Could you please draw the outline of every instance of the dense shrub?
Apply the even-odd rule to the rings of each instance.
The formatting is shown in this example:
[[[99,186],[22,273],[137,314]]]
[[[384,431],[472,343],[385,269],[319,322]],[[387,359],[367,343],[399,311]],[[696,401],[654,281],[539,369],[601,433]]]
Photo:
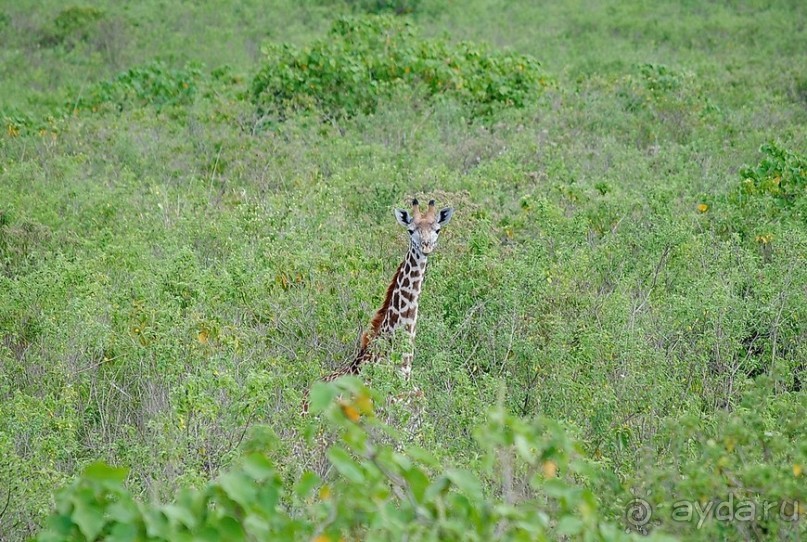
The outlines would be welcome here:
[[[63,116],[63,109],[55,109],[56,115],[46,115],[32,114],[28,112],[15,109],[3,109],[0,109],[0,122],[5,133],[9,138],[15,138],[20,136],[29,134],[48,135],[53,133],[58,130],[59,119],[55,117]]]
[[[618,526],[602,520],[594,493],[585,486],[603,476],[593,463],[580,456],[577,445],[558,424],[545,420],[524,421],[507,414],[503,408],[492,409],[486,425],[478,429],[479,440],[487,454],[486,465],[501,485],[492,496],[478,477],[469,471],[446,467],[424,450],[412,449],[400,454],[377,437],[390,430],[375,419],[369,392],[355,381],[317,386],[312,393],[312,410],[326,410],[329,423],[341,428],[343,442],[332,445],[326,454],[335,474],[325,479],[307,471],[292,484],[285,484],[272,462],[264,454],[253,451],[245,455],[236,467],[199,490],[185,490],[169,505],[138,503],[124,485],[128,470],[97,463],[85,468],[83,475],[56,496],[56,510],[39,536],[39,541],[88,540],[186,540],[209,539],[246,540],[296,540],[313,537],[317,540],[365,539],[372,540],[541,540],[566,536],[582,537],[587,540],[630,540]],[[340,391],[354,394],[352,401],[332,401]],[[246,449],[261,445],[249,442]]]
[[[260,114],[283,115],[287,110],[317,109],[330,116],[347,116],[374,112],[381,98],[390,96],[397,87],[423,92],[428,98],[451,97],[466,105],[472,115],[486,115],[501,107],[523,107],[537,98],[545,82],[536,59],[525,55],[492,52],[488,48],[468,42],[453,44],[444,39],[420,39],[411,24],[386,16],[357,18],[343,18],[336,21],[326,38],[302,49],[286,44],[269,47],[267,61],[253,81],[252,95]]]
[[[804,402],[789,394],[776,394],[771,380],[763,378],[750,388],[734,412],[719,412],[712,423],[705,423],[701,416],[686,416],[668,425],[658,437],[672,453],[666,460],[656,456],[646,457],[642,463],[647,476],[637,490],[648,502],[654,512],[647,519],[647,528],[659,528],[685,536],[695,530],[701,530],[704,537],[751,540],[769,537],[784,540],[798,539],[799,532],[803,533],[807,486],[804,482],[804,469],[807,464],[807,448],[802,439],[807,430],[807,412]]]
[[[97,109],[104,106],[111,107],[119,111],[126,109],[151,105],[159,108],[171,105],[181,105],[190,103],[196,94],[202,74],[199,67],[190,64],[180,68],[172,68],[160,61],[154,61],[144,65],[132,68],[107,81],[103,81],[93,86],[86,97],[79,98],[76,105],[80,109]]]
[[[795,232],[807,222],[807,156],[775,142],[768,142],[758,149],[762,156],[756,165],[741,167],[733,189],[713,202],[721,208],[707,221],[713,221],[716,231],[726,237],[736,236],[740,239],[757,246],[766,261],[770,259],[771,252],[777,244],[788,241],[783,238],[787,231]]]
[[[626,112],[647,121],[647,133],[642,134],[646,144],[654,144],[660,139],[671,139],[678,142],[685,143],[691,139],[693,128],[709,120],[713,120],[719,109],[709,98],[702,86],[702,82],[691,72],[670,67],[663,64],[644,63],[633,67],[632,73],[621,78],[617,85],[617,94],[621,99]]]
[[[386,12],[391,12],[400,15],[410,14],[416,12],[421,4],[421,0],[348,0],[348,4],[367,13],[371,13],[378,14]]]
[[[423,36],[461,36],[513,47],[547,61],[557,78],[535,107],[511,108],[493,99],[486,122],[467,123],[484,106],[440,80],[469,82],[434,52],[418,57],[424,43],[455,53],[464,46],[389,32],[372,43],[336,35],[315,75],[345,74],[340,86],[310,78],[310,71],[277,64],[300,81],[260,95],[267,119],[305,108],[264,134],[254,134],[256,102],[244,90],[263,39],[308,45],[350,1],[242,3],[228,11],[211,2],[94,3],[105,14],[74,47],[41,47],[38,33],[62,8],[6,2],[0,92],[0,482],[0,538],[14,542],[36,538],[57,505],[48,536],[116,529],[115,535],[150,525],[155,537],[186,530],[187,509],[210,503],[203,522],[212,529],[290,526],[302,538],[412,538],[482,532],[507,514],[501,537],[534,528],[525,538],[587,539],[596,523],[605,537],[616,525],[693,540],[803,540],[807,523],[788,517],[724,517],[724,504],[805,502],[804,385],[807,380],[807,266],[807,232],[800,209],[807,124],[805,120],[802,8],[780,2],[763,10],[737,10],[719,3],[595,3],[459,2],[419,3]],[[412,384],[424,393],[409,403],[377,405],[384,429],[366,416],[354,423],[361,401],[337,406],[325,427],[296,415],[302,395],[318,377],[345,363],[405,249],[406,233],[394,225],[390,210],[421,194],[458,209],[430,266],[420,312]],[[361,378],[389,396],[406,395],[394,349],[388,359],[365,369]],[[105,61],[103,28],[117,36],[115,20],[125,29],[119,64]],[[417,71],[384,80],[373,69],[398,69],[387,57],[411,52]],[[425,489],[413,505],[359,443],[374,445],[376,461],[399,479]],[[129,468],[128,475],[98,467],[56,499],[51,495],[98,461]],[[339,99],[372,112],[328,124],[320,115],[347,114]],[[678,499],[709,511],[708,517],[671,516]],[[177,58],[231,66],[195,76]],[[270,426],[277,436],[243,446],[244,434]],[[278,493],[276,510],[242,498]],[[356,61],[358,84],[346,68],[358,49],[372,69]],[[342,424],[350,427],[336,451],[326,452]],[[486,415],[493,404],[526,418]],[[489,73],[479,70],[480,96],[487,96]],[[632,507],[634,495],[654,509],[649,515]],[[155,57],[166,60],[149,73],[142,64]],[[777,141],[776,150],[756,152],[764,141]],[[241,513],[255,523],[232,522]]]
[[[807,218],[807,156],[786,149],[776,143],[768,143],[761,146],[760,151],[764,156],[757,165],[742,168],[740,174],[743,179],[741,186],[741,200],[747,200],[756,197],[770,197],[782,210],[795,212],[799,218],[803,219]]]
[[[88,40],[97,24],[104,16],[104,12],[94,7],[73,6],[64,9],[57,15],[50,26],[44,32],[41,43],[46,46],[63,45],[71,49],[76,43]]]

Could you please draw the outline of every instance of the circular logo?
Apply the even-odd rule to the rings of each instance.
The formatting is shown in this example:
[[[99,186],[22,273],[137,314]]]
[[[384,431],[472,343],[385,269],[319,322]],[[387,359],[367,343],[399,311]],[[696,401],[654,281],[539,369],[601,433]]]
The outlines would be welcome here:
[[[625,508],[625,517],[627,524],[633,528],[642,528],[650,522],[652,515],[652,507],[646,500],[639,498],[635,498],[628,503]]]

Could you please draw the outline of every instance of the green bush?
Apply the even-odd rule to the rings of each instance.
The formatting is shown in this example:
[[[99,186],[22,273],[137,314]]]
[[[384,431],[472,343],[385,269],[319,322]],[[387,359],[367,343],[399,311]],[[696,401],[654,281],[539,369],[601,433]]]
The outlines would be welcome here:
[[[386,12],[392,12],[398,15],[410,14],[416,12],[421,3],[421,0],[348,0],[348,4],[367,13],[380,14]]]
[[[535,59],[529,56],[510,53],[495,53],[482,46],[467,42],[453,44],[443,39],[420,39],[411,24],[386,16],[357,18],[341,18],[335,22],[327,37],[301,50],[287,44],[271,46],[267,52],[268,60],[253,80],[252,96],[260,114],[283,116],[287,111],[317,109],[329,116],[352,116],[362,113],[372,113],[382,98],[391,96],[396,89],[402,88],[423,93],[429,98],[450,97],[468,106],[471,115],[486,115],[502,107],[523,107],[535,101],[546,82]]]
[[[161,61],[154,61],[142,66],[132,68],[107,81],[103,81],[93,86],[86,97],[79,98],[75,106],[79,109],[90,109],[95,110],[104,106],[110,106],[119,111],[136,107],[153,106],[157,108],[174,105],[186,105],[192,102],[197,92],[202,74],[198,66],[190,64],[180,68],[171,68]]]
[[[743,179],[741,186],[741,201],[756,197],[771,197],[781,209],[797,212],[802,219],[807,218],[805,212],[807,205],[807,156],[786,149],[776,143],[771,142],[761,146],[760,151],[764,156],[757,165],[742,168],[740,174]]]
[[[10,138],[33,134],[41,136],[54,134],[59,130],[60,118],[63,114],[63,110],[57,108],[52,114],[44,115],[34,114],[24,111],[13,109],[0,109],[0,122],[6,135]]]
[[[686,536],[697,529],[704,537],[730,539],[755,539],[764,532],[774,535],[781,540],[798,539],[798,533],[804,531],[804,504],[807,499],[807,486],[804,482],[804,468],[807,463],[807,445],[802,441],[807,428],[807,413],[804,402],[796,400],[790,394],[776,394],[771,379],[761,378],[749,389],[734,412],[720,412],[711,423],[704,423],[702,416],[687,416],[670,423],[658,437],[676,459],[660,460],[656,455],[643,459],[643,469],[648,473],[639,490],[648,500],[655,512],[647,526]],[[725,512],[732,511],[731,521],[722,520],[719,505]]]
[[[78,42],[85,42],[89,39],[97,24],[104,16],[104,12],[94,7],[74,6],[61,10],[55,18],[50,28],[46,29],[40,43],[47,46],[63,45],[71,49]]]
[[[656,144],[659,139],[670,139],[682,143],[690,140],[695,127],[703,125],[705,120],[713,121],[719,109],[709,98],[695,74],[685,70],[675,69],[662,64],[645,63],[634,66],[631,74],[621,77],[617,85],[617,94],[622,101],[625,112],[644,120],[647,132],[642,135],[646,145]]]
[[[311,405],[313,412],[324,411],[329,423],[341,429],[341,443],[333,444],[326,453],[335,474],[325,479],[306,471],[292,484],[285,483],[270,459],[263,453],[248,451],[236,466],[199,490],[182,490],[174,502],[163,505],[137,502],[124,485],[128,470],[95,463],[84,469],[83,474],[56,496],[56,509],[37,539],[43,542],[73,540],[187,540],[210,539],[245,540],[352,539],[383,540],[545,540],[571,536],[591,540],[633,540],[616,525],[603,520],[594,493],[586,485],[597,483],[603,475],[595,464],[579,455],[579,445],[569,438],[561,426],[548,420],[524,421],[511,416],[501,406],[490,411],[487,423],[478,429],[478,439],[486,455],[485,464],[498,487],[486,490],[484,482],[469,471],[444,466],[427,451],[415,447],[399,453],[378,437],[391,431],[375,418],[370,392],[353,378],[330,384],[319,384],[312,390]],[[265,447],[263,436],[248,443],[246,449]],[[352,400],[335,399],[340,393],[352,395]]]
[[[740,180],[734,188],[715,201],[721,208],[713,217],[716,230],[723,236],[737,236],[744,241],[757,245],[765,260],[769,260],[773,247],[782,241],[782,237],[794,226],[801,227],[807,222],[807,155],[786,148],[779,143],[771,142],[762,145],[758,151],[763,155],[757,165],[740,167],[739,176]]]
[[[186,529],[172,518],[199,503],[211,505],[197,528],[222,529],[234,514],[298,532],[298,537],[393,538],[455,535],[457,525],[488,539],[489,520],[511,514],[501,536],[534,527],[524,538],[585,540],[594,524],[677,535],[686,540],[803,540],[807,523],[784,519],[684,521],[669,512],[679,498],[699,505],[804,500],[804,384],[807,380],[807,266],[807,230],[799,213],[798,170],[786,171],[806,154],[802,15],[792,2],[743,11],[718,3],[600,3],[470,2],[420,2],[417,22],[427,40],[389,33],[361,52],[374,66],[398,68],[387,57],[410,51],[417,72],[386,81],[357,61],[359,81],[306,90],[311,72],[277,64],[300,80],[291,95],[314,114],[292,114],[272,130],[256,135],[252,84],[260,42],[294,43],[307,55],[348,1],[247,3],[225,10],[210,2],[94,2],[106,14],[73,49],[36,43],[65,3],[5,3],[0,114],[0,538],[16,542],[36,538],[54,508],[53,488],[65,487],[96,461],[129,468],[105,490],[103,468],[59,497],[54,529],[118,529]],[[328,460],[327,443],[359,404],[339,406],[325,429],[295,414],[302,394],[318,379],[349,359],[406,247],[406,232],[395,226],[390,210],[419,195],[458,209],[430,265],[421,305],[412,384],[424,392],[414,402],[379,406],[378,416],[405,435],[399,441],[364,417]],[[559,81],[522,110],[492,100],[490,117],[468,124],[480,102],[425,81],[423,69],[434,69],[436,83],[457,75],[443,60],[425,67],[419,50],[449,32],[453,39],[484,40],[541,58]],[[397,495],[357,439],[364,433],[388,472],[427,486],[414,505]],[[392,397],[408,390],[395,373],[398,351],[367,370],[360,377]],[[237,494],[223,472],[248,475],[251,452],[267,458],[279,477],[250,478]],[[185,58],[228,67],[194,76],[195,93],[177,98]],[[339,68],[365,42],[338,36],[319,46]],[[371,114],[321,123],[336,100],[368,103]],[[277,512],[231,500],[279,492]],[[245,447],[241,438],[259,423],[278,436]],[[276,118],[295,108],[266,92],[262,108]],[[624,508],[636,495],[656,508],[649,518]],[[503,402],[506,411],[543,419],[514,421],[486,412]],[[121,38],[118,63],[106,60],[105,36]],[[765,141],[777,141],[785,159],[756,151]],[[154,74],[143,74],[145,61],[165,59]],[[137,75],[119,82],[114,74],[131,67]],[[445,39],[440,54],[463,47]],[[490,75],[479,70],[481,96]],[[403,456],[415,467],[388,464]],[[563,423],[563,437],[546,418]],[[104,503],[103,490],[121,505]]]

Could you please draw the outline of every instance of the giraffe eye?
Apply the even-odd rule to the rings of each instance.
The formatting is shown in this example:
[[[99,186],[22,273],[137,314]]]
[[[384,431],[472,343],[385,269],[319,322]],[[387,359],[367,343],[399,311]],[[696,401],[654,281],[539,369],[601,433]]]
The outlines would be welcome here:
[[[434,231],[435,234],[439,234],[440,232],[440,230],[438,229]]]

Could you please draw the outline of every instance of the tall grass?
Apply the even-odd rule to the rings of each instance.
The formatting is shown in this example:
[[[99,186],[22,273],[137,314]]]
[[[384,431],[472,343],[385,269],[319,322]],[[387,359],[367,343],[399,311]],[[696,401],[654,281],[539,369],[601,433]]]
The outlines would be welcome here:
[[[10,500],[0,519],[0,537],[17,541],[37,534],[52,505],[51,492],[98,459],[131,468],[127,487],[138,496],[171,500],[180,486],[202,487],[237,459],[250,427],[269,425],[277,436],[276,465],[282,480],[293,481],[307,468],[327,476],[327,455],[304,438],[317,424],[296,414],[307,386],[352,356],[360,330],[379,303],[407,244],[390,211],[415,195],[431,196],[458,209],[429,267],[420,310],[413,381],[424,393],[420,429],[403,440],[429,450],[441,463],[484,473],[479,443],[471,437],[503,390],[506,410],[521,417],[551,417],[582,442],[583,452],[619,481],[591,486],[606,520],[622,526],[626,494],[637,494],[659,510],[647,528],[687,538],[796,539],[805,525],[770,517],[749,522],[674,522],[666,511],[678,499],[721,503],[729,494],[748,500],[807,500],[803,484],[805,344],[805,127],[804,8],[798,3],[652,6],[628,4],[435,3],[421,1],[408,17],[424,35],[473,40],[538,58],[548,83],[524,108],[504,108],[481,120],[459,98],[430,99],[415,84],[381,96],[372,112],[341,118],[304,110],[267,126],[247,92],[263,64],[262,44],[289,42],[302,47],[323,35],[334,17],[366,9],[351,2],[170,6],[149,2],[127,7],[98,2],[75,13],[59,2],[1,7],[0,116],[0,503]],[[382,366],[366,375],[374,386],[393,395],[406,386]],[[500,491],[500,480],[480,474],[489,493]]]

